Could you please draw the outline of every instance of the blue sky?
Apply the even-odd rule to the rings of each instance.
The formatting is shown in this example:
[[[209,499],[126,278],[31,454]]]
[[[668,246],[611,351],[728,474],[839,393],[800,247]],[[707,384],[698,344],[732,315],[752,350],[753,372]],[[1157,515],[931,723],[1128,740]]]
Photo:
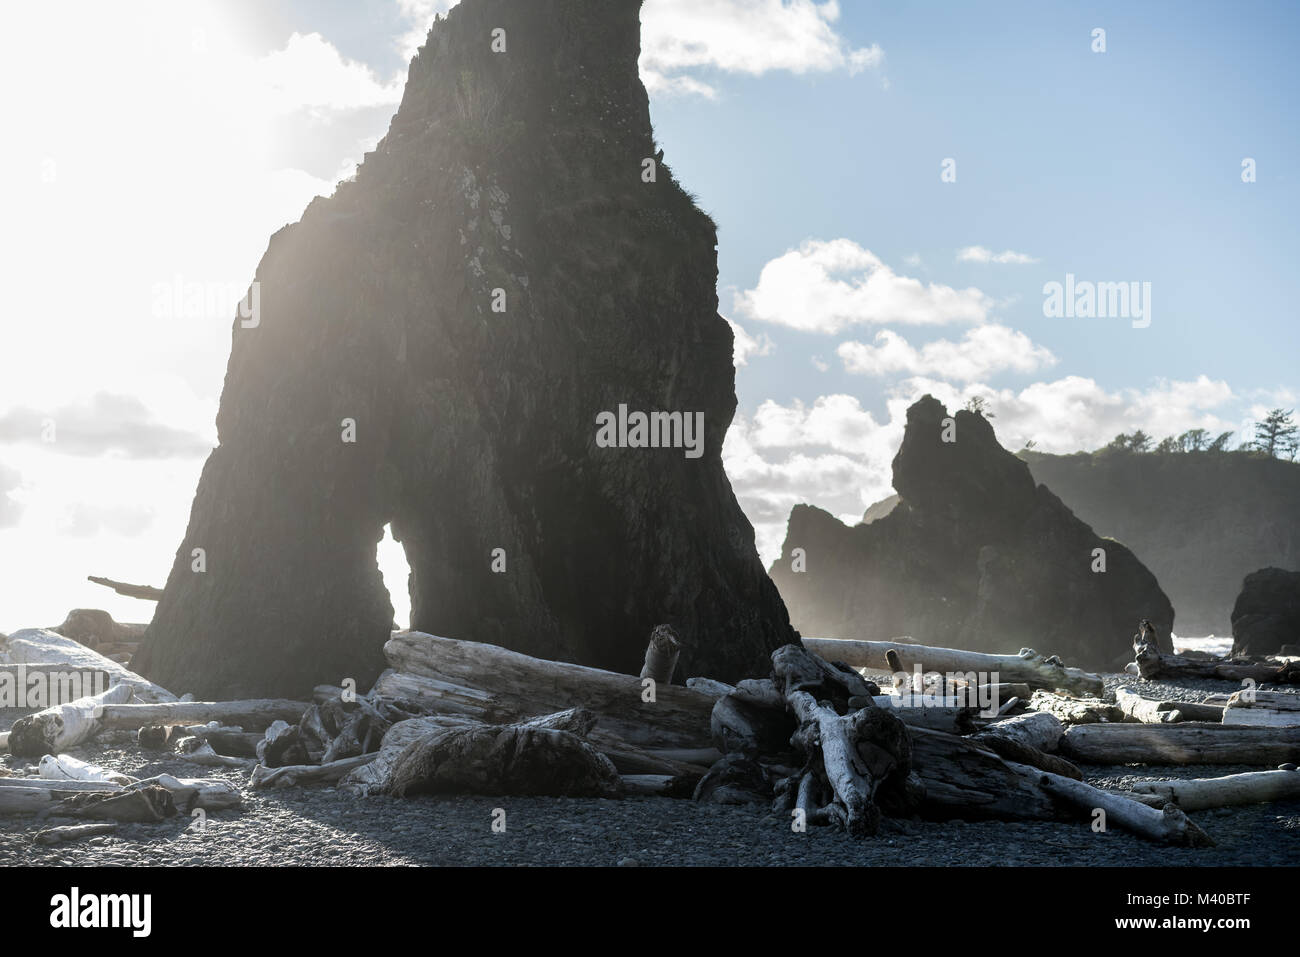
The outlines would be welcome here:
[[[984,395],[1004,445],[1062,452],[1098,447],[1119,431],[1244,430],[1268,408],[1297,402],[1298,127],[1295,115],[1300,6],[1278,3],[828,3],[811,0],[645,0],[642,73],[664,159],[719,225],[720,311],[736,326],[738,411],[723,457],[766,559],[778,552],[791,505],[810,501],[850,521],[891,490],[889,468],[908,403],[929,390],[951,405]],[[0,629],[57,620],[70,605],[105,606],[127,621],[141,608],[83,583],[84,573],[161,583],[182,533],[214,417],[229,347],[230,304],[189,315],[159,314],[157,288],[196,284],[210,292],[245,286],[270,234],[335,185],[386,130],[412,53],[445,0],[143,0],[124,8],[76,0],[9,11],[0,44],[8,149],[0,159],[0,207],[6,211],[7,374],[0,378],[0,553],[15,587],[0,610]],[[1085,281],[1150,283],[1150,326],[1136,329],[1128,318],[1046,318],[1043,286],[1069,274]],[[42,442],[37,426],[58,421],[60,441]],[[1242,160],[1255,160],[1256,182],[1242,182]],[[941,181],[944,160],[955,160],[956,182]],[[1105,52],[1094,52],[1093,29],[1105,29]]]

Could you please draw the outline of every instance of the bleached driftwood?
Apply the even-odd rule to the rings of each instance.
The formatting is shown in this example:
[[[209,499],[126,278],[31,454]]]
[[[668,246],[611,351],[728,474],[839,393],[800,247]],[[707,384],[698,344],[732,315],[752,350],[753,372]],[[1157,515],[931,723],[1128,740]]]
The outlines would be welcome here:
[[[1115,825],[1154,842],[1191,847],[1213,846],[1214,842],[1177,807],[1169,805],[1161,809],[1155,809],[1116,792],[1099,789],[1081,781],[1021,765],[1016,767],[1021,773],[1038,782],[1040,787],[1059,801],[1076,809],[1090,821],[1095,820],[1096,810],[1104,811],[1106,827]]]
[[[283,699],[254,699],[237,701],[207,702],[192,701],[148,704],[117,704],[104,707],[101,722],[102,728],[135,730],[148,725],[193,725],[216,721],[223,725],[237,725],[248,731],[263,730],[276,720],[284,720],[295,724],[308,707],[307,703]]]
[[[966,734],[975,730],[978,711],[977,707],[954,704],[933,704],[932,700],[958,702],[960,697],[937,698],[933,696],[913,695],[879,695],[872,698],[874,705],[883,708],[893,714],[910,727],[921,727],[956,734]]]
[[[1083,773],[1068,761],[1054,754],[1065,729],[1057,717],[1048,712],[1029,712],[1024,714],[995,722],[981,732],[971,736],[972,741],[992,750],[1004,759],[1077,780],[1083,780]]]
[[[1283,692],[1251,691],[1239,691],[1230,696],[1222,713],[1222,723],[1243,726],[1272,727],[1292,727],[1300,725],[1300,695]]]
[[[42,778],[58,781],[104,781],[123,786],[129,785],[138,780],[130,776],[85,762],[66,754],[54,755],[47,754],[41,758],[38,767],[38,773]]]
[[[176,695],[131,671],[119,663],[84,646],[72,639],[46,629],[25,629],[0,639],[0,664],[64,665],[71,670],[108,672],[113,682],[129,685],[134,693],[135,700],[148,703],[176,701]]]
[[[435,712],[465,714],[498,725],[579,706],[597,713],[601,729],[640,747],[693,748],[709,746],[709,718],[715,698],[681,686],[657,684],[653,701],[642,700],[646,690],[640,678],[572,664],[539,659],[488,644],[443,638],[418,632],[395,632],[385,646],[385,653],[395,671],[386,672],[375,686],[374,693],[408,698]]]
[[[169,774],[162,774],[135,783],[127,789],[155,786],[162,787],[171,793],[174,805],[180,810],[187,813],[195,808],[207,810],[224,810],[242,806],[242,796],[239,789],[225,781],[201,778],[179,778]]]
[[[1087,763],[1107,765],[1120,764],[1226,764],[1275,765],[1300,759],[1300,728],[1252,728],[1220,724],[1187,722],[1174,724],[1135,724],[1127,723],[1076,725],[1067,729],[1062,739],[1061,751],[1070,757]]]
[[[178,744],[179,749],[178,758],[197,765],[215,767],[228,767],[249,770],[257,766],[257,760],[234,756],[219,754],[206,742],[202,742],[197,739],[182,739]]]
[[[1042,690],[1036,690],[1027,704],[1032,710],[1051,713],[1061,720],[1066,725],[1109,722],[1120,722],[1124,720],[1124,713],[1117,704],[1113,704],[1097,698],[1076,698],[1055,694]]]
[[[322,765],[292,765],[274,768],[258,765],[253,768],[249,781],[250,787],[257,789],[274,786],[279,787],[326,783],[337,781],[356,769],[370,763],[378,757],[378,751],[367,754],[341,759]]]
[[[35,757],[50,753],[58,753],[92,737],[102,729],[102,713],[107,707],[120,706],[131,699],[134,690],[130,685],[118,684],[99,694],[58,705],[16,720],[10,729],[9,750],[16,755]]]
[[[1133,785],[1136,799],[1157,806],[1172,803],[1187,811],[1288,800],[1300,799],[1300,771],[1271,770],[1237,774],[1205,779],[1180,779],[1151,782],[1141,782]]]
[[[1196,720],[1206,720],[1203,710],[1200,717],[1192,715],[1195,706],[1188,706],[1176,701],[1164,701],[1146,698],[1127,687],[1120,687],[1115,690],[1116,702],[1123,713],[1131,720],[1144,723],[1173,723]],[[1212,720],[1218,720],[1222,715],[1222,709],[1209,708],[1214,713]]]
[[[1100,695],[1105,687],[1100,676],[1065,666],[1058,659],[1042,656],[1030,649],[1023,649],[1016,655],[997,655],[954,649],[892,642],[811,638],[803,637],[803,644],[806,649],[827,660],[843,661],[852,667],[882,670],[889,668],[886,652],[892,649],[897,651],[901,670],[910,672],[919,663],[923,671],[957,675],[996,676],[998,682],[1023,683],[1034,689],[1062,688],[1082,693]]]
[[[90,824],[58,826],[40,830],[33,838],[34,843],[47,846],[79,840],[111,833],[117,828],[117,822],[103,822]]]
[[[686,680],[686,687],[704,694],[708,694],[716,699],[722,697],[735,691],[735,686],[709,678],[699,677],[693,677]]]

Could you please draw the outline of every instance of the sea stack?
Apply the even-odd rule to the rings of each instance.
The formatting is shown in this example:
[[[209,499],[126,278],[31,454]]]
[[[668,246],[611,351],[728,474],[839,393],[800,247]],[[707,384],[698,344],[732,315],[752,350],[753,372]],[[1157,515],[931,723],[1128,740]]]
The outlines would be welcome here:
[[[868,523],[849,527],[820,509],[801,504],[792,511],[782,557],[771,567],[797,628],[809,636],[882,640],[907,635],[921,643],[996,653],[1016,653],[1022,646],[1063,657],[1069,665],[1112,670],[1132,655],[1131,637],[1142,617],[1153,622],[1163,650],[1171,651],[1172,606],[1151,572],[1121,542],[1100,538],[1044,485],[1036,485],[1025,463],[999,445],[989,421],[965,409],[950,416],[943,404],[928,394],[909,407],[904,440],[892,464],[899,504]]]
[[[276,232],[256,272],[257,294],[233,323],[232,349],[218,416],[219,442],[203,469],[187,530],[135,667],[166,687],[208,698],[307,694],[314,685],[354,679],[363,691],[380,671],[393,612],[376,563],[376,545],[389,521],[411,564],[412,628],[635,674],[654,626],[671,624],[683,641],[679,675],[735,679],[764,671],[769,651],[794,639],[782,601],[756,554],[752,526],[738,506],[721,463],[721,445],[735,409],[732,333],[717,311],[716,229],[659,158],[638,68],[640,0],[464,0],[433,27],[410,68],[403,100],[385,138],[332,197],[313,200],[299,222]],[[675,414],[655,444],[598,444],[599,422],[621,408]],[[698,453],[672,440],[677,423],[703,423]]]

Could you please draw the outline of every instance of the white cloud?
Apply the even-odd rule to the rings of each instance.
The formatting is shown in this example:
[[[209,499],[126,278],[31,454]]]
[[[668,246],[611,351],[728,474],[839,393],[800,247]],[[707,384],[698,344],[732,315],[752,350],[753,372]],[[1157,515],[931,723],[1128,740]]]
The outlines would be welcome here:
[[[733,330],[734,341],[733,350],[733,366],[740,367],[746,365],[750,356],[765,356],[771,354],[775,347],[770,337],[765,333],[760,334],[757,338],[753,337],[741,326],[731,319],[724,317]]]
[[[282,114],[306,110],[316,115],[381,106],[396,106],[400,101],[405,79],[400,73],[387,83],[381,82],[370,68],[361,63],[344,58],[336,48],[318,33],[302,34],[294,32],[283,48],[257,59],[253,68],[240,78],[257,88],[265,107]]]
[[[845,238],[829,241],[810,240],[763,265],[756,288],[735,294],[735,310],[748,318],[785,325],[803,331],[832,334],[852,325],[889,323],[930,324],[985,321],[993,302],[976,287],[959,290],[898,275],[872,252]]]
[[[956,257],[958,261],[966,262],[1006,264],[1034,264],[1040,260],[1024,253],[1007,250],[997,254],[985,247],[976,245],[965,247],[959,250]]]
[[[435,15],[444,14],[457,4],[458,0],[397,0],[399,11],[410,23],[410,28],[397,39],[397,46],[406,61],[410,61],[426,39]]]
[[[1056,364],[1057,359],[1048,349],[1034,344],[1025,334],[1001,325],[989,324],[970,329],[957,343],[943,338],[916,348],[895,332],[886,329],[877,333],[873,344],[851,341],[842,343],[837,350],[847,372],[875,376],[897,374],[935,376],[961,382],[972,382],[1003,371],[1027,373]]]
[[[812,0],[646,0],[642,9],[642,49],[640,68],[643,81],[651,93],[691,93],[711,97],[717,94],[713,87],[689,72],[707,68],[756,76],[773,71],[786,71],[796,74],[845,70],[851,75],[880,66],[884,54],[878,45],[855,49],[833,28],[841,13],[837,0],[819,3]]]

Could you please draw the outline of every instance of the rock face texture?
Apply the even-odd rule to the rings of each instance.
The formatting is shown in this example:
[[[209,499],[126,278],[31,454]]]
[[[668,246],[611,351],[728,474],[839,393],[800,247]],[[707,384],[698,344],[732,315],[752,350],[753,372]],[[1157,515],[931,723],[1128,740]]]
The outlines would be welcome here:
[[[1231,613],[1233,655],[1266,655],[1279,653],[1283,645],[1300,644],[1300,572],[1271,567],[1258,570],[1246,576]]]
[[[1013,653],[1024,647],[1062,656],[1071,665],[1107,669],[1131,657],[1131,638],[1141,617],[1152,620],[1167,652],[1174,611],[1155,578],[1123,544],[1099,537],[1044,486],[1035,484],[1025,463],[999,445],[989,422],[973,412],[956,411],[947,431],[954,441],[944,442],[948,412],[938,400],[926,395],[909,409],[904,440],[892,466],[899,504],[869,523],[848,528],[823,510],[801,505],[792,511],[782,556],[771,569],[800,632],[821,637],[881,640],[907,635],[920,642],[997,653]],[[1105,549],[1105,572],[1093,572],[1096,548]],[[796,572],[795,547],[804,549],[804,572]]]
[[[735,408],[732,334],[716,310],[716,228],[657,160],[645,91],[638,76],[640,0],[464,0],[434,27],[411,65],[404,98],[386,136],[349,181],[274,236],[256,272],[259,316],[237,320],[218,420],[220,443],[204,467],[185,536],[136,666],[164,685],[203,696],[306,693],[316,683],[353,677],[363,689],[380,671],[393,612],[374,557],[386,521],[408,554],[413,629],[636,674],[652,627],[670,623],[684,640],[679,679],[701,673],[729,681],[764,668],[769,651],[793,639],[782,601],[756,555],[752,526],[738,507],[721,464],[721,445]],[[650,441],[633,412],[681,413]],[[629,426],[598,437],[604,412],[618,416],[623,404]],[[697,449],[684,427],[702,423]]]
[[[1241,452],[1142,453],[1102,450],[1063,456],[1022,452],[1035,479],[1051,488],[1084,520],[1101,534],[1117,536],[1131,547],[1157,576],[1176,608],[1180,636],[1229,635],[1232,606],[1245,576],[1261,567],[1300,568],[1300,464]]]

